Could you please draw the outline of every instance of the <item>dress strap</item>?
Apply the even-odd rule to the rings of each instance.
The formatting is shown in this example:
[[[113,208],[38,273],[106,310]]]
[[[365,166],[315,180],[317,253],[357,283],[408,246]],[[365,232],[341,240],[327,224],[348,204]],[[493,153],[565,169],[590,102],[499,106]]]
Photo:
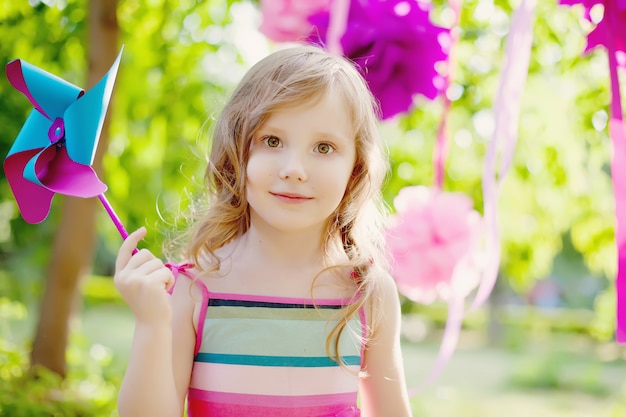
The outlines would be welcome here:
[[[174,284],[169,291],[170,295],[173,291],[179,276],[181,274],[191,279],[193,283],[194,283],[200,287],[202,294],[202,300],[200,308],[196,333],[196,341],[194,351],[194,356],[198,353],[201,345],[205,318],[206,318],[206,311],[208,306],[209,292],[206,286],[202,280],[197,279],[191,271],[194,267],[194,265],[189,263],[179,265],[177,264],[168,262],[165,265],[172,273],[174,277]]]

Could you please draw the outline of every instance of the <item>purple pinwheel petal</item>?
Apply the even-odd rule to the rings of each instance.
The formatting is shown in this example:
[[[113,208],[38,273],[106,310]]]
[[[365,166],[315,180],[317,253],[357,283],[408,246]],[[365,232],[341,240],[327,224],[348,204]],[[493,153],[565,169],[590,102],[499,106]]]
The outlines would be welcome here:
[[[40,223],[46,218],[50,210],[52,200],[54,193],[30,181],[23,176],[23,170],[27,163],[31,159],[38,153],[38,148],[17,153],[6,159],[3,165],[6,177],[14,194],[21,214],[24,220],[29,223]]]
[[[37,223],[43,221],[49,212],[52,195],[49,191],[24,177],[24,170],[29,161],[50,143],[47,136],[49,120],[37,110],[33,109],[23,126],[9,152],[4,164],[4,171],[23,218],[30,223]]]
[[[97,175],[91,166],[78,163],[70,159],[66,147],[48,147],[32,159],[26,169],[34,171],[36,178],[44,187],[53,192],[71,196],[87,198],[98,196],[106,191],[107,186],[98,179]]]

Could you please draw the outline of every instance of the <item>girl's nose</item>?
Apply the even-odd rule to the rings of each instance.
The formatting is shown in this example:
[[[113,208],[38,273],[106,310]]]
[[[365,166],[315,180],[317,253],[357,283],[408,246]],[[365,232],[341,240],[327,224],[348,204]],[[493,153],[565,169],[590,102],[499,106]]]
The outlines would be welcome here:
[[[281,179],[288,180],[294,180],[300,182],[306,181],[308,178],[307,171],[302,156],[292,153],[284,156],[279,174]]]

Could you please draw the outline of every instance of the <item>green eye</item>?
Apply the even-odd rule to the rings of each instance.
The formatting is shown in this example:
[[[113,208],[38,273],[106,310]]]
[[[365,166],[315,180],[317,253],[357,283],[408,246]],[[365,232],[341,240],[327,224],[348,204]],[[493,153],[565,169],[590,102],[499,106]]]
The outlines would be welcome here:
[[[327,143],[321,143],[317,145],[317,151],[322,154],[327,154],[333,152],[334,150],[333,146]]]
[[[277,147],[280,145],[280,141],[278,138],[274,136],[270,136],[265,139],[265,143],[270,147]]]

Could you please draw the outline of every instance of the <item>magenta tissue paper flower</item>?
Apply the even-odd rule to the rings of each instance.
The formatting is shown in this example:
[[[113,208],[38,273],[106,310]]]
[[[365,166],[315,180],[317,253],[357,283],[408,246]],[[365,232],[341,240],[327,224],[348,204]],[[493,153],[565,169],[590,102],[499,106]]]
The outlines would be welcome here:
[[[383,120],[410,110],[415,95],[420,94],[430,99],[437,97],[444,84],[443,79],[436,69],[437,62],[447,61],[450,38],[449,30],[436,26],[430,21],[428,4],[415,0],[376,0],[365,1],[351,0],[346,30],[341,38],[341,45],[345,56],[353,60],[366,79],[371,90],[380,103]],[[310,17],[314,28],[309,38],[309,42],[325,45],[330,16],[327,10]]]
[[[582,4],[585,10],[584,15],[588,21],[592,21],[590,14],[593,7],[601,4],[604,8],[604,14],[602,19],[587,37],[587,45],[585,53],[596,47],[602,45],[608,49],[611,42],[618,53],[618,64],[626,68],[626,0],[560,0],[560,4],[573,6],[571,5]]]
[[[262,0],[260,4],[262,16],[262,22],[260,27],[260,31],[271,40],[278,42],[293,42],[305,40],[310,33],[313,25],[308,20],[311,15],[324,11],[328,11],[332,0]]]
[[[473,208],[472,200],[464,194],[444,192],[421,186],[404,187],[394,199],[396,214],[392,217],[387,236],[387,243],[391,260],[391,270],[400,292],[411,300],[427,304],[438,299],[448,301],[452,296],[465,297],[478,285],[481,275],[481,236],[482,224],[480,216]]]

